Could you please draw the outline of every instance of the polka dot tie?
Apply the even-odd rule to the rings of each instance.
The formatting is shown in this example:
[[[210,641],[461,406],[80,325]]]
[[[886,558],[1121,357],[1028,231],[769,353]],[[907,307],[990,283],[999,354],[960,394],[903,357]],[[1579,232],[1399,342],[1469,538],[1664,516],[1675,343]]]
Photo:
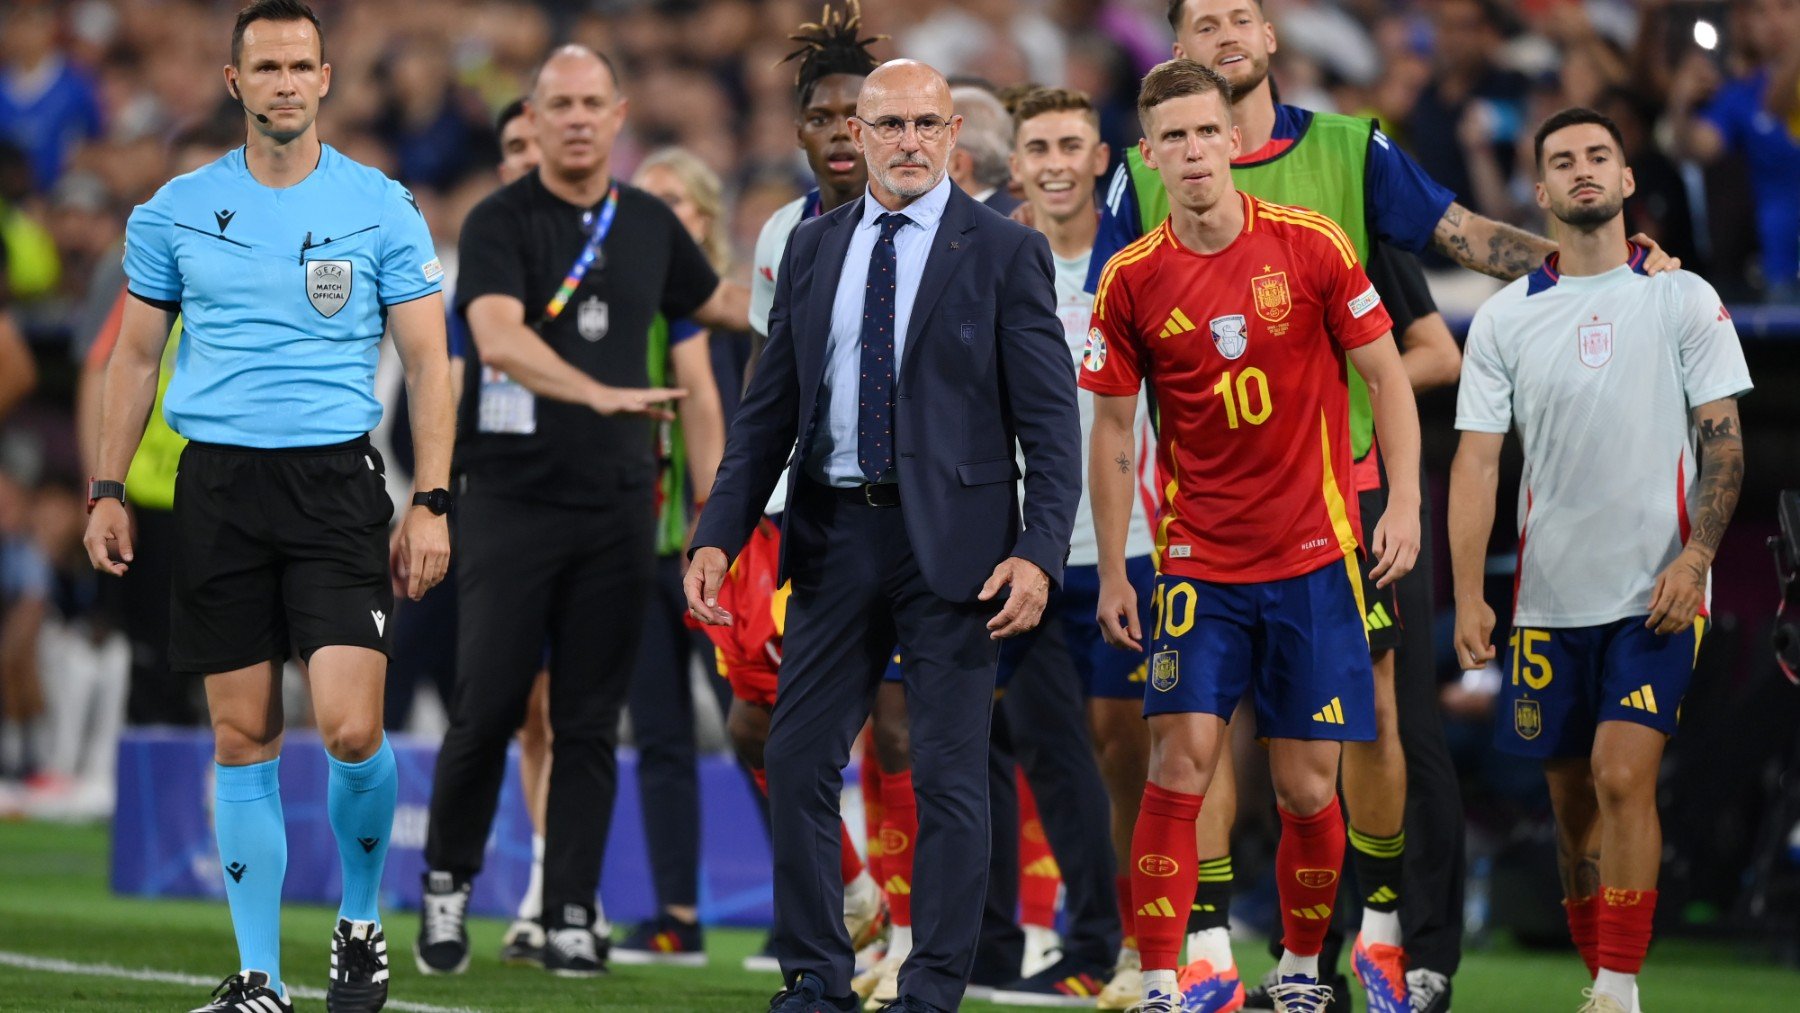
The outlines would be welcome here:
[[[870,484],[890,479],[894,471],[893,427],[895,368],[894,328],[896,293],[896,254],[893,236],[910,218],[902,214],[884,213],[876,219],[881,231],[871,253],[863,308],[858,417],[858,458],[863,476]]]

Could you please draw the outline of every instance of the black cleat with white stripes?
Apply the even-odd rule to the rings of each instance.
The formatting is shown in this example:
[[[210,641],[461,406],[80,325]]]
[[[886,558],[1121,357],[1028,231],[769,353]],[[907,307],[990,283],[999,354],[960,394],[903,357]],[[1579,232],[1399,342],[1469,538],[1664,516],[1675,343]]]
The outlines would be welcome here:
[[[262,971],[246,970],[227,978],[212,992],[213,1000],[205,1005],[194,1009],[189,1013],[293,1013],[294,1007],[290,1001],[269,987],[270,977]]]
[[[332,937],[330,980],[325,1004],[329,1013],[376,1013],[383,1008],[388,996],[389,965],[385,935],[377,922],[355,921],[340,918]]]

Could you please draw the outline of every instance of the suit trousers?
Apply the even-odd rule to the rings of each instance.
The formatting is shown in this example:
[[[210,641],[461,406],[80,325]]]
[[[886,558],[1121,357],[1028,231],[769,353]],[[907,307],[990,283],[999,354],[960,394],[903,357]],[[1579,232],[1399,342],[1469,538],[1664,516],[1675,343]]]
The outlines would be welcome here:
[[[779,685],[766,751],[774,859],[774,949],[789,980],[802,971],[821,976],[830,995],[849,994],[854,957],[842,918],[839,798],[854,739],[867,717],[893,643],[909,645],[904,677],[919,821],[912,903],[915,946],[900,972],[900,993],[946,1010],[958,1009],[972,965],[989,869],[987,754],[997,649],[984,625],[998,611],[994,603],[952,602],[929,590],[907,536],[902,509],[851,502],[824,486],[803,480],[787,519],[789,600]]]
[[[470,878],[480,871],[503,777],[507,746],[522,722],[530,691],[548,645],[552,764],[547,805],[543,907],[546,923],[590,924],[616,793],[619,726],[653,582],[652,508],[647,488],[642,497],[622,495],[612,502],[582,508],[471,491],[461,499],[456,537],[459,610],[457,668],[451,723],[436,762],[425,855],[428,868]]]

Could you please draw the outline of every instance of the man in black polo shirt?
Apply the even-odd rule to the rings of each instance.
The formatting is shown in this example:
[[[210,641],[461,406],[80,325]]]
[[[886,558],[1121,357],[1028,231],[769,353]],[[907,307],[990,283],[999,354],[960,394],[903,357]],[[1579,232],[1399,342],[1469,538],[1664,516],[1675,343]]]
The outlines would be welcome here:
[[[543,158],[538,170],[488,197],[470,213],[461,237],[456,304],[474,340],[460,418],[459,651],[452,724],[438,758],[427,844],[423,924],[415,954],[424,973],[457,973],[468,965],[468,940],[463,924],[472,878],[480,869],[503,774],[506,744],[522,719],[532,681],[548,640],[553,748],[547,812],[543,906],[546,969],[563,976],[589,976],[604,970],[593,909],[617,779],[614,751],[644,608],[652,593],[655,448],[651,420],[669,416],[668,403],[685,392],[647,386],[647,333],[655,313],[725,329],[746,329],[747,291],[719,279],[671,211],[656,197],[610,179],[608,156],[625,114],[610,60],[582,46],[557,49],[540,70],[526,105]]]

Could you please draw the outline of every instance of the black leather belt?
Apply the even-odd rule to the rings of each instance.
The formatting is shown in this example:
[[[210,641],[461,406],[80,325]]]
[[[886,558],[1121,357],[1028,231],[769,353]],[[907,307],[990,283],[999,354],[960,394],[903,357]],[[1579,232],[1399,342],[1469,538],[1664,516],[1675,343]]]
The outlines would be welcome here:
[[[882,483],[861,485],[849,487],[827,487],[834,496],[846,502],[875,507],[897,507],[901,505],[900,492],[897,483]]]

